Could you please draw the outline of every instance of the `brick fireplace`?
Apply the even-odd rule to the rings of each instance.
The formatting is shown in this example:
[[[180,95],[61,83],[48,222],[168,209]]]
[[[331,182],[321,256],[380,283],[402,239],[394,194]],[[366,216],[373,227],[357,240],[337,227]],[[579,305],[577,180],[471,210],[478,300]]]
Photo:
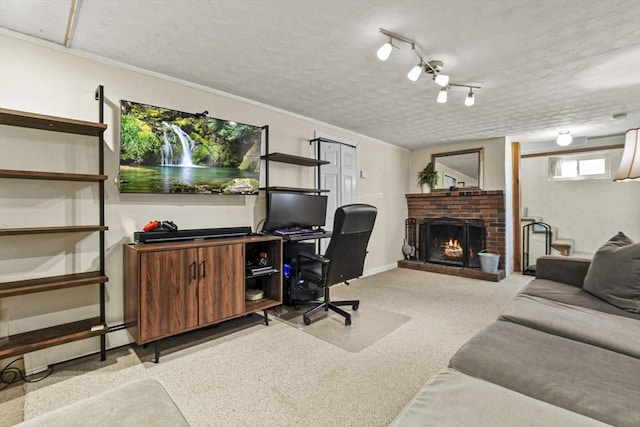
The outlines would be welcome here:
[[[406,194],[409,218],[414,218],[419,226],[416,231],[419,251],[417,256],[418,260],[402,260],[397,263],[399,267],[408,268],[487,280],[498,281],[504,278],[504,261],[506,248],[505,237],[505,204],[503,191],[463,190],[465,191],[438,192],[423,194]],[[482,229],[484,243],[489,252],[501,254],[497,273],[490,273],[481,271],[477,264],[447,262],[437,261],[428,262],[426,235],[425,228],[428,221],[439,225],[443,219],[450,219],[452,224],[458,223],[463,226]],[[468,248],[464,248],[465,260],[472,253]],[[485,248],[473,248],[474,253]],[[464,234],[463,240],[467,239],[468,234]]]

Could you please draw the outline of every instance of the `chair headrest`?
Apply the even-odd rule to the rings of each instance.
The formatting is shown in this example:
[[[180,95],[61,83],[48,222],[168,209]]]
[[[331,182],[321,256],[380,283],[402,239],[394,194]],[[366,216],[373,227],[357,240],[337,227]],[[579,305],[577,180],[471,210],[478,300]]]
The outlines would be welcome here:
[[[377,213],[377,208],[373,206],[365,204],[349,204],[351,205],[340,206],[336,211],[334,223],[334,231],[339,230],[340,234],[349,234],[367,232],[372,230]]]

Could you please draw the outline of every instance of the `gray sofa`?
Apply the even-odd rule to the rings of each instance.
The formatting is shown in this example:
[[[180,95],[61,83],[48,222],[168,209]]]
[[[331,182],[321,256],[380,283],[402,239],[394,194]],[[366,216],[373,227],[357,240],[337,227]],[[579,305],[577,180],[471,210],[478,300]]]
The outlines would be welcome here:
[[[440,426],[593,426],[601,425],[640,426],[640,313],[619,308],[585,291],[583,287],[590,265],[590,260],[547,256],[537,259],[536,276],[503,311],[497,320],[484,328],[460,348],[450,361],[449,366],[435,376],[419,391],[392,423],[393,427]],[[622,265],[624,269],[636,268],[640,259],[634,252],[635,262]],[[640,283],[639,269],[634,269],[635,284]]]

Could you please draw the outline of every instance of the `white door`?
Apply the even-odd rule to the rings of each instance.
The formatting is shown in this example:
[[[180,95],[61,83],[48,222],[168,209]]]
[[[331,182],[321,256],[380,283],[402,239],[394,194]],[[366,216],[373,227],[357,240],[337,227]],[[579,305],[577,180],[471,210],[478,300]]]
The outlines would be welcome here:
[[[357,201],[357,164],[356,147],[343,144],[341,146],[341,153],[340,174],[341,180],[340,205],[344,205],[354,203]]]
[[[328,197],[326,229],[332,229],[333,219],[335,210],[340,206],[357,202],[357,151],[355,146],[337,142],[321,141],[320,150],[321,159],[331,162],[320,167],[320,172],[321,188],[330,190],[326,194]]]

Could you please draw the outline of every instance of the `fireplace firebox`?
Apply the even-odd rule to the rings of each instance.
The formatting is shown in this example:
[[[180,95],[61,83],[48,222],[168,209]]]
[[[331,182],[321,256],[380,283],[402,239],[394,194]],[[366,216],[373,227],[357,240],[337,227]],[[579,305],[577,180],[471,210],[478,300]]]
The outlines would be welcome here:
[[[482,219],[438,218],[428,218],[420,225],[419,234],[419,252],[420,260],[425,262],[463,267],[480,268],[478,252],[486,248],[486,232]]]

